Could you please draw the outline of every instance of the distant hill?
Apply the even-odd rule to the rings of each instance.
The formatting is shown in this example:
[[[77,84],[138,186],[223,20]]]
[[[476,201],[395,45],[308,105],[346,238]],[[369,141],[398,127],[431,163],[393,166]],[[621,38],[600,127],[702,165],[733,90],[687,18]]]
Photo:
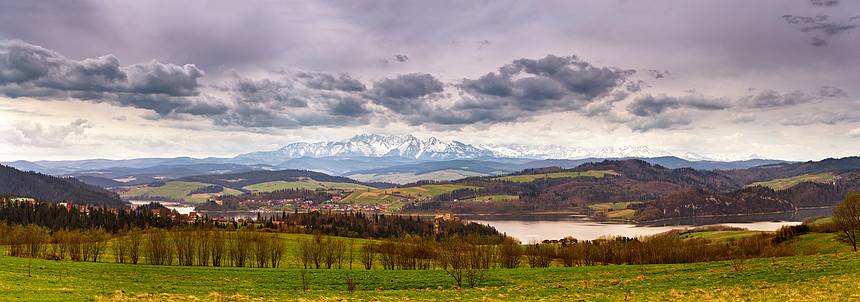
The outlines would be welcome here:
[[[594,158],[572,159],[550,159],[534,161],[522,165],[522,168],[535,168],[555,166],[567,169],[573,168],[585,163],[599,162],[605,160],[614,160],[639,159],[653,165],[659,165],[664,167],[673,169],[678,168],[691,168],[699,170],[725,170],[746,169],[763,165],[781,164],[787,162],[780,160],[754,159],[741,161],[731,161],[727,162],[715,161],[692,161],[672,156],[662,156],[664,157],[640,158]]]
[[[535,168],[499,177],[475,177],[454,181],[436,183],[468,186],[478,189],[458,190],[436,196],[433,201],[405,209],[409,211],[449,211],[457,213],[515,213],[545,211],[570,211],[587,212],[590,205],[605,203],[640,202],[630,209],[638,210],[636,218],[645,220],[699,216],[773,212],[835,205],[847,193],[860,190],[860,158],[851,157],[840,159],[829,159],[816,162],[772,164],[744,169],[718,170],[705,170],[689,168],[671,168],[637,159],[589,161],[567,169],[556,167]],[[487,200],[487,196],[516,196],[500,202],[468,202],[472,200]],[[768,184],[780,190],[757,186],[749,187],[754,183]],[[545,163],[565,164],[559,160]],[[662,158],[670,163],[678,160]]]
[[[340,176],[333,176],[318,172],[299,170],[282,170],[280,171],[256,171],[237,173],[210,175],[200,175],[180,178],[172,180],[158,181],[147,184],[117,187],[113,189],[121,194],[125,199],[138,200],[167,201],[197,203],[205,201],[212,196],[231,195],[238,195],[244,193],[270,192],[287,189],[304,189],[311,190],[322,189],[326,190],[388,188],[395,186],[388,183],[367,183]]]
[[[432,180],[437,181],[454,180],[468,177],[498,175],[510,173],[521,170],[520,165],[514,164],[491,161],[469,160],[453,160],[449,161],[428,162],[415,164],[401,165],[369,170],[353,171],[345,175],[359,180],[368,181],[378,181],[399,183],[401,184],[423,180]]]
[[[88,204],[119,207],[126,204],[117,194],[96,186],[86,184],[74,178],[60,178],[35,172],[25,172],[0,164],[0,193],[23,197],[28,197],[55,202],[82,202]]]
[[[774,190],[770,188],[759,186],[755,186],[724,193],[716,193],[700,189],[685,191],[672,194],[647,203],[643,207],[636,215],[636,219],[641,221],[648,220],[717,215],[768,213],[783,211],[792,211],[800,208],[823,207],[833,206],[840,202],[848,193],[860,191],[860,175],[855,171],[841,174],[839,178],[831,182],[816,182],[810,181],[802,182],[782,190]]]
[[[723,173],[742,182],[749,184],[756,182],[768,181],[781,178],[788,178],[806,174],[815,174],[827,172],[831,172],[840,173],[856,169],[860,169],[860,157],[847,157],[836,159],[830,158],[819,161],[812,161],[793,163],[784,163],[772,164],[754,167],[748,169],[732,171],[725,171]]]
[[[374,183],[366,183],[345,177],[335,176],[317,172],[301,170],[282,170],[280,171],[256,171],[218,175],[203,175],[179,178],[177,181],[198,182],[212,184],[234,189],[241,190],[247,186],[262,183],[276,181],[294,182],[306,178],[312,179],[319,182],[342,183],[354,184],[371,187],[381,188],[394,186],[390,184]]]

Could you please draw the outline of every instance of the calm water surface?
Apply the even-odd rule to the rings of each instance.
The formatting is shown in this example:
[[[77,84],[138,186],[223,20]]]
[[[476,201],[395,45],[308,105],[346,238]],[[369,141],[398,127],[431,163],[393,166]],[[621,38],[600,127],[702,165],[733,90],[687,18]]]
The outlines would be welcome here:
[[[767,214],[670,220],[646,224],[633,224],[601,223],[570,215],[499,215],[461,216],[462,219],[493,226],[498,230],[525,243],[547,239],[559,239],[569,236],[579,239],[589,240],[598,238],[602,236],[619,236],[633,237],[654,234],[680,228],[690,228],[708,225],[727,225],[762,231],[773,231],[784,225],[795,225],[800,223],[805,217],[828,216],[832,215],[832,208],[806,209],[788,213]]]
[[[820,209],[803,209],[796,212],[719,217],[711,217],[668,220],[643,224],[600,223],[580,217],[566,214],[516,215],[457,215],[462,219],[492,226],[498,230],[525,243],[547,239],[559,239],[569,236],[579,239],[589,240],[598,238],[602,236],[619,236],[634,237],[654,234],[680,228],[690,228],[709,225],[726,225],[746,228],[751,230],[764,231],[773,231],[784,225],[795,225],[800,223],[805,217],[832,216],[832,208],[822,208]],[[211,217],[256,218],[257,212],[201,212],[200,215],[207,215]],[[193,210],[193,206],[184,206],[167,202],[161,202],[168,208],[177,210],[180,214],[187,214]],[[280,216],[280,213],[261,213],[262,217]],[[147,205],[150,201],[130,201],[136,205]]]

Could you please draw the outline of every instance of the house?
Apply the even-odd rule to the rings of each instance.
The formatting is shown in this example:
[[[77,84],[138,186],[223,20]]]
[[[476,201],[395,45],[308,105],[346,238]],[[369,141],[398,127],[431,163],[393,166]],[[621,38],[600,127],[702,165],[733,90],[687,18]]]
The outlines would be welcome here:
[[[454,220],[455,218],[452,213],[448,212],[450,213],[444,213],[435,215],[435,219],[448,220]]]

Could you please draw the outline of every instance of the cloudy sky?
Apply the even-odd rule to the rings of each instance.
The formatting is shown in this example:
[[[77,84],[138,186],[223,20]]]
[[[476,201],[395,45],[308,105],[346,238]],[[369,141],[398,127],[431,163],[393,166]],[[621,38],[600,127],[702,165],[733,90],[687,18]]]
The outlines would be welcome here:
[[[0,0],[0,144],[0,161],[53,159],[232,156],[252,151],[271,150],[296,141],[339,140],[363,133],[440,138],[474,144],[551,144],[594,148],[638,145],[676,154],[692,153],[715,157],[756,157],[803,160],[860,155],[860,31],[860,2],[833,0],[755,1],[420,1],[32,1]]]

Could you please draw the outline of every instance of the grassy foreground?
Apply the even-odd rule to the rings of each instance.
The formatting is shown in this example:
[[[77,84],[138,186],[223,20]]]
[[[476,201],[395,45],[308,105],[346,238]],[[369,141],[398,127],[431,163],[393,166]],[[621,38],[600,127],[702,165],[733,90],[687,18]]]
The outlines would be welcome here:
[[[492,269],[483,285],[473,289],[452,289],[453,280],[441,270],[418,271],[352,270],[306,270],[310,291],[302,291],[302,271],[294,268],[276,269],[131,265],[127,264],[55,261],[0,256],[0,301],[292,301],[313,300],[322,301],[461,300],[504,301],[739,301],[832,301],[860,299],[860,253],[846,253],[745,260],[742,269],[737,269],[738,262],[715,262],[671,265],[613,266],[531,269]],[[356,292],[348,292],[345,280],[349,274],[357,281]],[[33,268],[28,277],[28,264]]]

